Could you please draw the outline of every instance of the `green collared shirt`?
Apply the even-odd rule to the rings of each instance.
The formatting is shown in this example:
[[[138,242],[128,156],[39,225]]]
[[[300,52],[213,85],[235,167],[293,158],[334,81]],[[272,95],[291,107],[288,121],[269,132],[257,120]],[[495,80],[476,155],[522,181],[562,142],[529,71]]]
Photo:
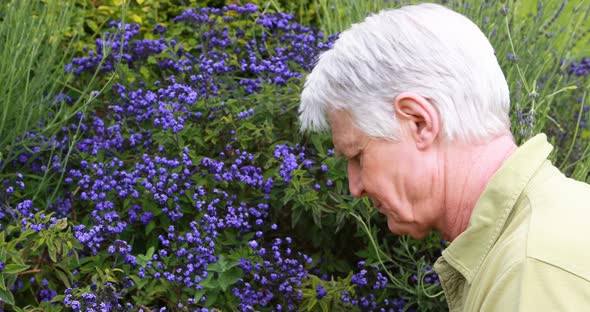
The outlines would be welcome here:
[[[552,149],[544,134],[539,134],[528,141],[512,154],[491,179],[476,204],[467,229],[448,246],[434,266],[443,287],[451,311],[590,311],[590,185],[567,178],[547,159]]]

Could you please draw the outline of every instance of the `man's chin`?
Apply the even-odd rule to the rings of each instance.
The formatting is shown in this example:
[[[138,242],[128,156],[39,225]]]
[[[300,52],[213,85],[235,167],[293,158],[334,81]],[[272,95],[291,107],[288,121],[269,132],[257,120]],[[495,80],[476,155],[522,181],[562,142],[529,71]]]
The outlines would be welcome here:
[[[422,232],[418,232],[420,233],[409,233],[409,235],[413,238],[417,240],[420,240],[427,236],[428,233]]]
[[[405,226],[392,222],[388,219],[388,227],[391,232],[396,235],[401,236],[408,234],[409,234],[409,231],[406,231],[408,230],[403,227]]]
[[[390,222],[388,221],[388,227],[391,232],[397,235],[401,236],[406,234],[417,240],[420,240],[427,236],[428,232],[411,229],[409,230],[404,228],[404,226]]]

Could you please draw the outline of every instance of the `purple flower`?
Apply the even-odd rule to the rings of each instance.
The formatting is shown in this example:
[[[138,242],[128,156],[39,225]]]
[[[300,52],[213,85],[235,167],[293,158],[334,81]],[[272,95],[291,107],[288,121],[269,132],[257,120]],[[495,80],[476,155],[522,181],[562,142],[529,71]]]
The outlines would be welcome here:
[[[327,295],[327,291],[320,285],[319,284],[316,288],[316,297],[317,299],[321,299]]]

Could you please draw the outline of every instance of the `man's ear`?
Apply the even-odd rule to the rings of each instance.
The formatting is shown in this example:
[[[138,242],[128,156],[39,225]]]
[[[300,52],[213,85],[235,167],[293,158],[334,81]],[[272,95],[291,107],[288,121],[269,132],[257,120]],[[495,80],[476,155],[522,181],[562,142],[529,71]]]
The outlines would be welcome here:
[[[395,113],[398,121],[403,131],[407,131],[412,137],[416,143],[417,148],[421,150],[426,149],[433,144],[440,131],[441,125],[441,120],[439,116],[438,111],[430,102],[421,96],[410,92],[403,92],[396,97],[393,104]]]

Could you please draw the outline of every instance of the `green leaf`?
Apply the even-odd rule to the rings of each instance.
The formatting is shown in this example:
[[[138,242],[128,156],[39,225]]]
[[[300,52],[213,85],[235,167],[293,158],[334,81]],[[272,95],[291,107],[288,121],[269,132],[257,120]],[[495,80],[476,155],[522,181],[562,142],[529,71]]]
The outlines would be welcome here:
[[[319,304],[322,311],[323,312],[329,312],[328,302],[325,300],[319,300]]]
[[[207,278],[206,279],[201,281],[200,284],[203,288],[206,288],[213,289],[217,288],[219,284],[218,284],[217,280],[213,279],[213,274],[209,274]]]
[[[226,237],[221,243],[226,246],[233,246],[237,244],[235,233],[234,233],[230,231],[226,231],[225,236]]]
[[[57,252],[55,243],[52,241],[48,241],[47,244],[48,242],[47,246],[49,255],[52,261],[55,263],[57,262]]]
[[[13,306],[14,304],[14,298],[13,293],[7,290],[0,289],[0,299],[9,305],[9,306]]]
[[[15,284],[15,283],[17,279],[18,275],[16,274],[9,274],[11,275],[6,275],[4,276],[5,280],[5,284],[8,290],[9,289]]]
[[[318,209],[318,206],[312,206],[312,215],[314,222],[317,227],[321,229],[322,227],[322,215],[320,209]]]
[[[214,291],[207,294],[205,304],[206,307],[210,307],[216,302],[218,297],[219,297],[219,293],[218,291]]]
[[[228,289],[227,288],[237,282],[242,276],[242,270],[237,268],[234,268],[224,273],[219,275],[218,282],[219,285],[224,292]]]
[[[150,247],[149,247],[145,255],[138,255],[136,258],[139,265],[140,263],[140,266],[145,266],[147,263],[147,261],[151,260],[155,250],[155,248],[156,247],[152,246]]]
[[[146,226],[145,233],[147,235],[153,231],[155,229],[156,225],[154,221],[150,221],[150,223]]]
[[[318,302],[317,299],[313,298],[314,299],[311,299],[307,308],[307,311],[312,311],[314,307]]]
[[[222,270],[221,266],[219,262],[215,262],[217,263],[212,263],[207,266],[207,271],[214,272],[222,272]]]
[[[296,190],[292,189],[288,189],[285,193],[285,195],[283,199],[283,204],[285,204],[291,200],[296,193]]]
[[[199,290],[198,290],[195,294],[194,298],[196,303],[200,302],[201,298],[205,295],[205,290],[203,289]]]
[[[15,312],[25,312],[25,310],[21,308],[15,306],[13,307]]]
[[[228,271],[233,268],[239,264],[239,262],[235,260],[231,260],[227,261],[224,268],[226,269],[223,271]]]
[[[99,28],[99,27],[96,23],[96,22],[91,19],[86,19],[85,21],[88,27],[95,33],[96,33]]]
[[[292,213],[291,227],[295,227],[299,221],[302,215],[303,211],[303,209],[301,208],[295,208],[293,212]]]
[[[0,276],[0,290],[8,290],[8,289],[5,284],[4,277],[1,273]]]
[[[150,73],[148,69],[145,67],[140,67],[140,69],[139,70],[144,79],[146,79],[150,77]]]
[[[148,284],[149,280],[144,278],[140,278],[136,276],[132,276],[133,281],[134,281],[137,288],[138,289],[142,289]]]
[[[108,282],[117,283],[119,282],[114,276],[110,275],[106,275],[106,279]]]
[[[324,148],[324,144],[322,144],[322,138],[319,136],[321,135],[312,135],[312,142],[314,146],[315,149],[322,155],[323,155],[326,153]]]
[[[365,258],[369,257],[369,251],[366,249],[358,251],[355,254],[356,256],[361,258]]]
[[[55,270],[55,272],[58,277],[64,284],[67,288],[71,288],[71,285],[68,276],[62,271],[58,269],[59,270]]]
[[[7,265],[6,265],[3,271],[4,274],[15,274],[24,271],[30,267],[29,265],[19,264],[9,264]]]
[[[9,234],[13,234],[13,233],[18,231],[20,228],[20,227],[13,225],[9,225],[7,228],[7,233]]]
[[[53,298],[51,301],[53,303],[60,303],[64,301],[62,300],[64,300],[66,296],[64,295],[58,295],[54,297]]]

